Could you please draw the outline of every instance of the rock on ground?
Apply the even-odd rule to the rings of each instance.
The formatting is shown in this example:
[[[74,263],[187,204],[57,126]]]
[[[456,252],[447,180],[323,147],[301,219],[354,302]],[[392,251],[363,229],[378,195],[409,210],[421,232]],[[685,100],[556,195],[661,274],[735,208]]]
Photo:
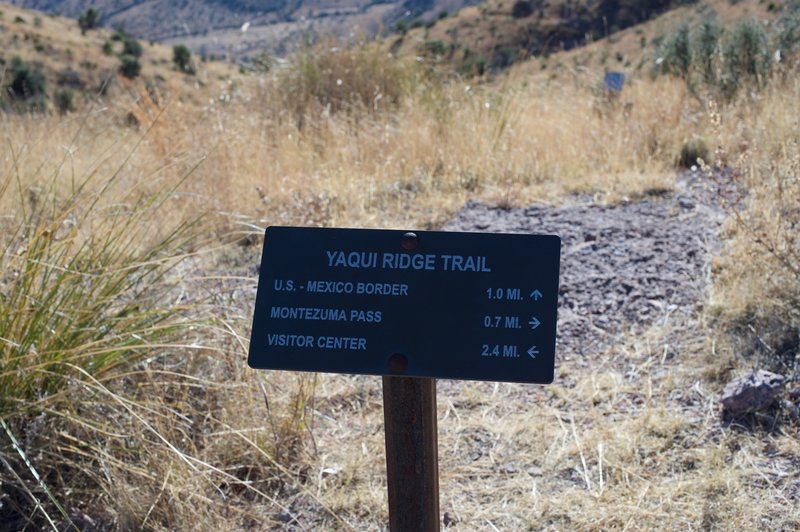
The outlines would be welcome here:
[[[739,415],[767,409],[779,399],[784,387],[785,378],[777,374],[762,370],[757,370],[736,378],[726,385],[723,391],[721,399],[724,408],[733,415]]]

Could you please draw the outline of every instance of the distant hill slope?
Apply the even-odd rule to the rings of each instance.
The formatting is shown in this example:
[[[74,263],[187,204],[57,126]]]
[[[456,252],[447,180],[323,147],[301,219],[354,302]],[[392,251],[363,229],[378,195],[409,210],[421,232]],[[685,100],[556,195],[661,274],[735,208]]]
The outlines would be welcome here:
[[[163,96],[180,95],[183,102],[200,105],[219,94],[214,83],[238,71],[235,66],[221,62],[202,62],[190,57],[191,74],[178,69],[173,60],[172,47],[138,41],[122,34],[104,29],[93,30],[82,33],[76,20],[25,9],[0,2],[0,113],[13,110],[81,111],[102,101],[101,105],[133,110],[136,116],[140,102],[156,102]],[[122,72],[125,59],[139,66],[135,72]]]
[[[480,74],[505,68],[519,60],[533,56],[546,56],[601,40],[625,29],[640,24],[678,7],[700,3],[695,0],[584,0],[580,2],[569,0],[484,0],[480,5],[464,8],[455,14],[417,28],[412,28],[394,42],[392,48],[397,54],[412,49],[419,55],[452,65],[465,74]]]
[[[479,0],[190,0],[95,0],[90,3],[83,0],[12,0],[11,4],[76,18],[90,6],[100,11],[102,26],[122,29],[141,38],[169,43],[185,43],[203,55],[226,55],[240,57],[263,50],[282,52],[306,34],[363,35],[370,37],[394,26],[396,21],[404,19],[432,20],[443,12],[452,12]]]

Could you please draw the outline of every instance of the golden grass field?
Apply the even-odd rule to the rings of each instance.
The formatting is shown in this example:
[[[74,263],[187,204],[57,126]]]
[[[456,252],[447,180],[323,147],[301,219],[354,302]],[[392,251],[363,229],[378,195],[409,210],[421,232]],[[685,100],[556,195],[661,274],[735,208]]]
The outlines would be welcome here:
[[[632,201],[675,185],[681,148],[693,138],[709,145],[709,169],[732,168],[729,180],[748,191],[742,212],[731,206],[722,248],[713,260],[711,293],[702,313],[624,335],[623,342],[588,361],[560,352],[553,386],[440,382],[438,405],[441,507],[455,530],[606,529],[792,529],[800,526],[800,422],[784,411],[754,415],[739,423],[723,423],[717,397],[727,381],[755,364],[736,349],[736,332],[746,325],[769,341],[771,323],[800,324],[800,249],[796,237],[800,214],[800,127],[796,113],[800,84],[796,67],[777,68],[769,85],[721,103],[668,76],[633,75],[618,99],[601,92],[602,67],[575,67],[570,54],[550,56],[548,70],[524,63],[491,79],[457,79],[408,59],[391,60],[378,48],[316,49],[314,87],[303,74],[310,56],[268,73],[242,73],[217,64],[201,65],[195,82],[155,65],[167,84],[149,93],[141,80],[123,81],[109,100],[87,102],[72,114],[0,114],[0,420],[0,516],[15,516],[8,529],[191,530],[287,529],[382,530],[388,522],[380,381],[375,377],[259,372],[245,366],[259,246],[248,246],[268,224],[436,229],[470,198],[508,207],[568,203],[575,192],[591,194],[596,202]],[[3,5],[6,23],[16,9]]]

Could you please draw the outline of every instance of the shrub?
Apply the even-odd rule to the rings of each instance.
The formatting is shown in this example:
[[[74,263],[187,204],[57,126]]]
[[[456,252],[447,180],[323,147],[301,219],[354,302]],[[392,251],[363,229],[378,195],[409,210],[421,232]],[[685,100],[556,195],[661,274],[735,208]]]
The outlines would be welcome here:
[[[127,35],[123,38],[123,49],[122,54],[139,58],[142,55],[143,51],[142,45],[140,44],[138,40],[131,36]]]
[[[445,55],[447,51],[447,47],[443,41],[439,40],[430,40],[425,42],[423,46],[424,46],[425,51],[430,54],[436,56],[440,56]]]
[[[123,55],[120,57],[121,63],[119,69],[120,73],[124,76],[130,79],[134,79],[139,75],[141,70],[141,66],[139,62],[135,57],[128,55]]]
[[[114,51],[113,44],[110,40],[108,40],[103,43],[102,50],[103,54],[109,56],[113,55]]]
[[[99,21],[100,15],[99,11],[94,8],[89,8],[79,16],[78,23],[81,30],[82,34],[84,34],[89,30],[97,28]]]
[[[534,10],[533,4],[528,0],[518,0],[513,4],[511,13],[513,18],[524,18],[529,16],[533,14]]]
[[[191,52],[186,46],[181,44],[173,47],[173,61],[178,70],[183,72],[192,74],[194,71],[191,65]]]
[[[720,37],[722,34],[722,29],[714,20],[708,19],[703,21],[697,29],[693,41],[693,56],[697,64],[698,69],[704,82],[708,84],[716,84],[717,80],[717,64],[719,60],[720,50]]]
[[[298,126],[302,127],[309,112],[326,110],[331,113],[362,111],[372,113],[396,106],[410,88],[410,82],[414,78],[411,69],[376,47],[364,46],[347,48],[319,45],[313,48],[306,48],[295,57],[289,68],[282,70],[276,79],[276,98],[280,99],[282,108],[294,113]]]
[[[8,90],[14,98],[21,100],[28,100],[45,95],[45,79],[39,68],[32,68],[25,63],[18,57],[13,57],[11,66],[12,76],[11,82],[8,86]]]
[[[782,56],[787,62],[792,63],[796,61],[795,55],[800,51],[800,9],[780,17],[777,23],[778,29],[778,34],[776,40],[776,45]]]
[[[672,75],[687,79],[689,75],[689,70],[692,63],[692,52],[690,44],[690,35],[688,25],[682,25],[677,32],[664,41],[661,49],[660,66],[661,73]]]
[[[64,89],[58,90],[54,93],[54,102],[58,110],[61,114],[65,114],[74,110],[74,92],[70,89]]]
[[[746,20],[737,24],[727,40],[723,48],[723,54],[727,76],[738,84],[740,80],[751,80],[761,87],[766,81],[766,77],[770,70],[772,57],[769,50],[767,34],[762,25],[753,20]]]

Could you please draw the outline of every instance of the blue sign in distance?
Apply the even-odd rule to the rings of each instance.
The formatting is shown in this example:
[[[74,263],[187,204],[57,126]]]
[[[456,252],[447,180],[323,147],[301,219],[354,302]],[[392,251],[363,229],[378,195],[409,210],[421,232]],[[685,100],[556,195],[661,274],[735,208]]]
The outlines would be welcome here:
[[[549,235],[467,233],[449,232],[271,227],[266,229],[248,361],[252,368],[531,383],[551,383],[554,376],[560,237]]]

